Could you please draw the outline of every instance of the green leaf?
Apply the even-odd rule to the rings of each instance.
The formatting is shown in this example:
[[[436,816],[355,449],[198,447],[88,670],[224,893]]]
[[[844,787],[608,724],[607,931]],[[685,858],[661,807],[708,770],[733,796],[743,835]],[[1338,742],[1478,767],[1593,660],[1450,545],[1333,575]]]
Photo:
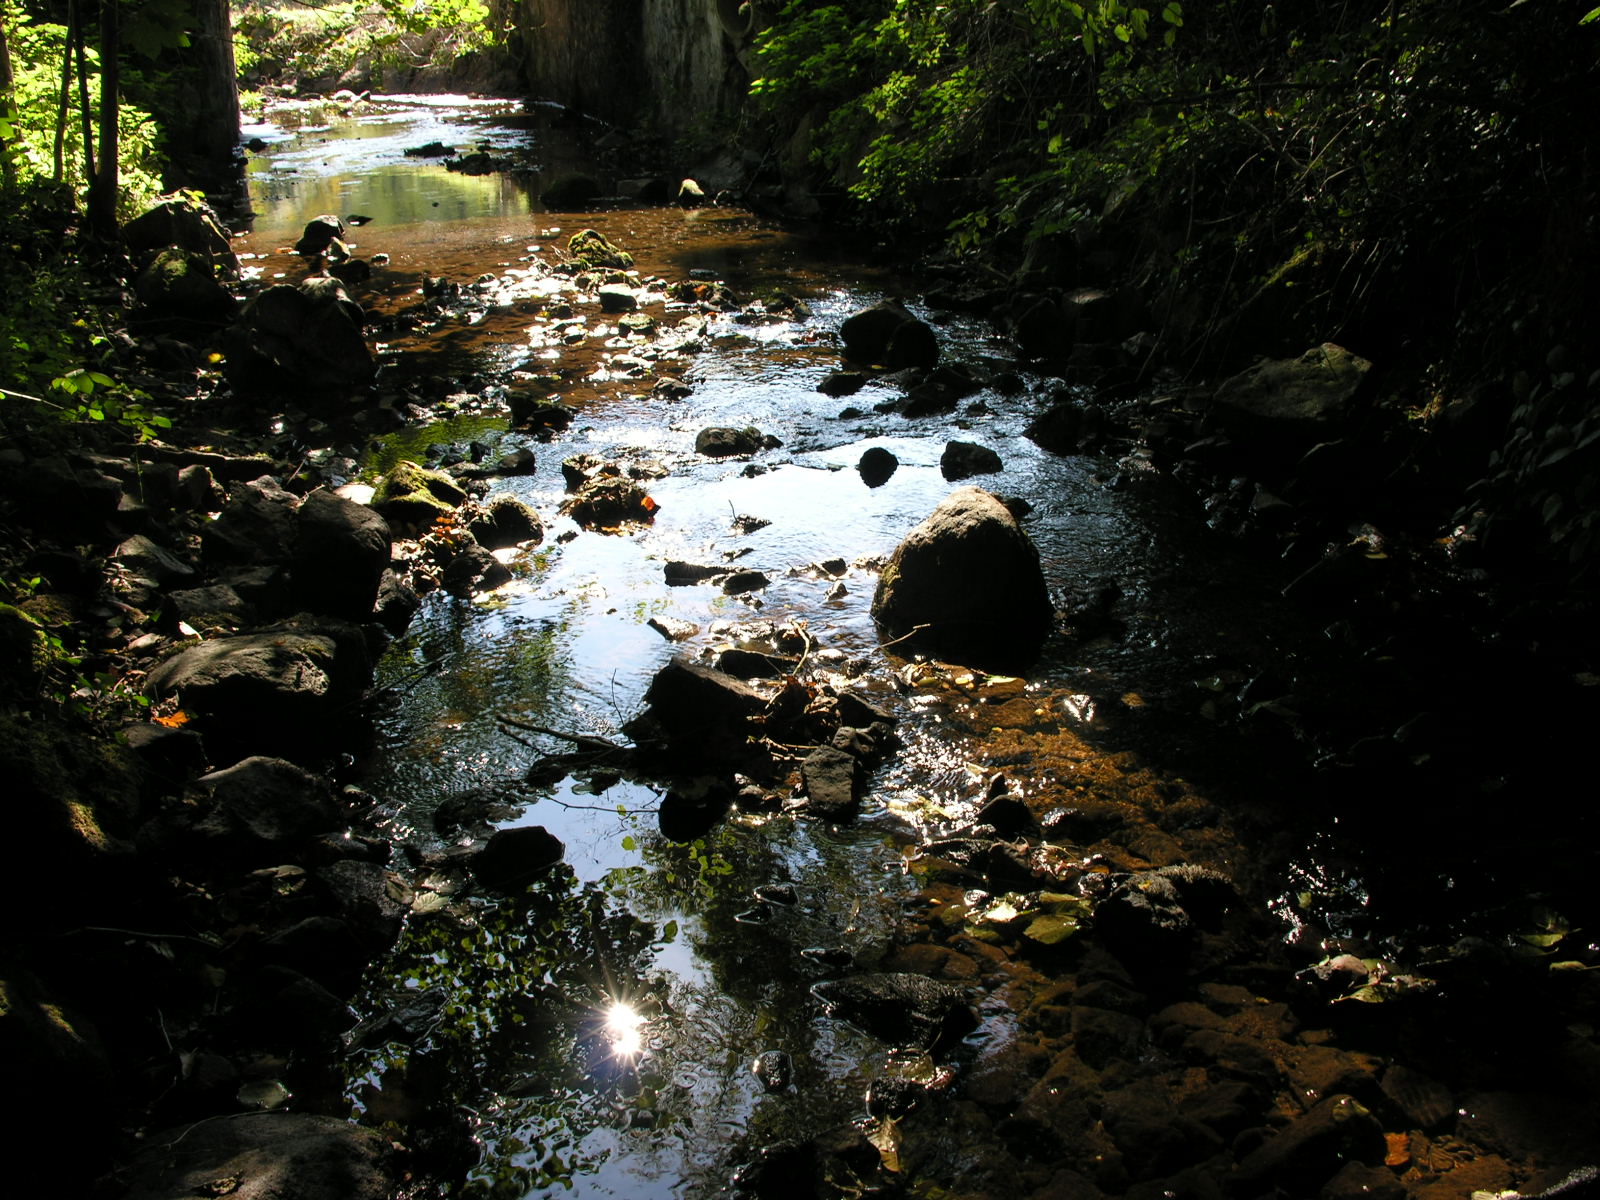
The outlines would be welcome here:
[[[1580,26],[1591,24],[1600,19],[1600,6],[1586,13],[1579,21]]]
[[[636,850],[638,845],[637,841],[632,835],[624,836],[621,842],[622,849],[627,852],[632,852]]]
[[[1033,920],[1024,931],[1025,936],[1044,945],[1055,945],[1074,935],[1078,930],[1078,922],[1075,918],[1065,915],[1041,915]]]

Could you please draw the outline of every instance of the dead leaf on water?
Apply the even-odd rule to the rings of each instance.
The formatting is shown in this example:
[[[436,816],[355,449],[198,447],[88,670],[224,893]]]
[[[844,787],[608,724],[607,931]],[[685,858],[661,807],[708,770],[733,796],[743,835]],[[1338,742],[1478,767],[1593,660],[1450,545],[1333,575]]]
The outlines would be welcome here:
[[[867,1135],[867,1140],[879,1151],[884,1169],[897,1173],[901,1170],[899,1151],[902,1139],[898,1127],[898,1122],[893,1118],[885,1116],[871,1133]]]

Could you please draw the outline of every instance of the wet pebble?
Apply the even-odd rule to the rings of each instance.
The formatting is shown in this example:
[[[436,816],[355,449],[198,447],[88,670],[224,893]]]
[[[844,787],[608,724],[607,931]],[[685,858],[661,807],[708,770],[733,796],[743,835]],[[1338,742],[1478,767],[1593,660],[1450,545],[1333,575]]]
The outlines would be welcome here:
[[[798,903],[798,896],[793,883],[762,884],[753,889],[753,894],[757,900],[770,904],[792,906]]]
[[[793,1071],[792,1057],[787,1052],[780,1050],[771,1050],[759,1054],[753,1062],[752,1071],[768,1092],[779,1092],[788,1090],[792,1083]]]
[[[921,1103],[926,1094],[926,1089],[920,1084],[912,1080],[895,1076],[884,1076],[874,1081],[868,1088],[865,1099],[868,1113],[873,1116],[903,1117],[914,1111]]]

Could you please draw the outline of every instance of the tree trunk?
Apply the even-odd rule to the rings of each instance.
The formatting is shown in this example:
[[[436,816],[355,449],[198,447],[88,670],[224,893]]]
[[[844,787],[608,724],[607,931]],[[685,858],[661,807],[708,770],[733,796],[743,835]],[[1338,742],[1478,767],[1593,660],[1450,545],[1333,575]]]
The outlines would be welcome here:
[[[182,119],[165,121],[169,164],[166,180],[168,188],[195,187],[208,192],[240,187],[239,171],[234,162],[240,135],[240,118],[229,0],[191,0],[190,46],[182,51],[173,79],[175,87],[173,108]]]
[[[0,119],[4,119],[14,128],[17,111],[12,94],[13,77],[9,49],[3,15],[0,15]],[[0,135],[0,178],[8,189],[16,184],[17,176],[10,139]]]
[[[229,0],[194,0],[195,24],[190,55],[197,73],[200,98],[193,142],[196,152],[210,162],[224,163],[230,160],[240,138],[240,115],[236,72]]]
[[[70,109],[73,57],[75,44],[73,30],[76,21],[75,7],[69,0],[68,13],[68,29],[63,45],[61,75],[54,140],[53,181],[59,184],[65,177],[65,148],[66,128]]]
[[[119,65],[120,45],[119,4],[101,3],[101,94],[98,166],[89,190],[87,210],[88,224],[95,234],[107,241],[115,240],[117,232],[117,205],[119,185]]]
[[[75,0],[68,0],[68,37],[76,57],[80,115],[82,126],[85,179],[92,182],[96,175],[94,154],[93,113],[89,100],[87,59],[82,17]]]

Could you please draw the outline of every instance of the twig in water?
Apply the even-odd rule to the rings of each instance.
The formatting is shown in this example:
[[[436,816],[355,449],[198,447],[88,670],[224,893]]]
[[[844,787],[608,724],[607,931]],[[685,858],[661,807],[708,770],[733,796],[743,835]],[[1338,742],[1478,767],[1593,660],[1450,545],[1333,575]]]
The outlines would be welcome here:
[[[619,813],[618,805],[602,805],[580,804],[565,801],[557,797],[552,796],[545,798],[565,809]],[[624,806],[623,812],[628,816],[659,812],[659,805],[634,808],[628,808]]]
[[[619,753],[626,752],[626,747],[620,746],[606,739],[590,735],[569,733],[529,722],[504,714],[499,714],[496,719],[503,724],[530,732],[554,737],[590,750]]]
[[[889,641],[880,643],[878,647],[880,651],[907,640],[927,629],[933,627],[933,622],[916,625],[905,634]]]

